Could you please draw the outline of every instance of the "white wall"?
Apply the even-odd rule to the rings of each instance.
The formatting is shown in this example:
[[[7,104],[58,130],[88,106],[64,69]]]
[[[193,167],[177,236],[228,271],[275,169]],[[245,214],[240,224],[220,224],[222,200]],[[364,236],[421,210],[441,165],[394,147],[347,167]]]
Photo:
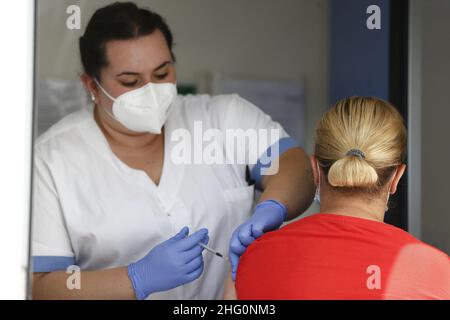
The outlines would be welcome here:
[[[450,194],[450,146],[449,142],[450,136],[449,130],[450,116],[450,43],[449,39],[450,29],[450,0],[422,0],[422,10],[422,119],[422,236],[424,241],[439,248],[449,254],[450,250],[450,214],[448,202]]]
[[[177,73],[179,82],[202,84],[210,72],[219,71],[250,77],[286,80],[303,80],[306,87],[306,133],[308,150],[312,145],[312,135],[314,124],[327,105],[328,35],[328,0],[322,0],[201,0],[136,0],[137,5],[148,7],[165,17],[174,34],[176,45],[174,50],[177,57]],[[78,50],[78,39],[84,30],[85,25],[95,10],[114,1],[100,0],[59,0],[38,0],[38,79],[76,79],[81,72]],[[66,7],[72,4],[78,4],[81,8],[82,30],[67,30],[66,25]],[[201,86],[200,92],[208,89]]]
[[[32,135],[31,131],[33,99],[33,67],[34,49],[33,45],[34,25],[34,0],[11,2],[0,11],[0,37],[4,43],[13,44],[13,48],[0,51],[0,67],[4,75],[0,80],[0,88],[4,94],[2,100],[3,107],[12,106],[7,110],[7,115],[0,117],[0,144],[3,150],[0,160],[0,254],[0,299],[25,299],[27,286],[29,257],[28,253],[29,249],[30,213],[31,179]],[[12,33],[11,26],[15,27]]]

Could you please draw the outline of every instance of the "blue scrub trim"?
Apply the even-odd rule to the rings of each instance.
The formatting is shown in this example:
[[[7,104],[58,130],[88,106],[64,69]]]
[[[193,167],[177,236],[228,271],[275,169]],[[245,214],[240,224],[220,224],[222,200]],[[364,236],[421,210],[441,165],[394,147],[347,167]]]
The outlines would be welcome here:
[[[43,272],[62,271],[63,269],[65,272],[67,268],[72,265],[75,265],[75,260],[73,257],[53,256],[33,256],[33,272]]]
[[[289,150],[293,148],[300,147],[300,145],[293,139],[289,137],[286,137],[281,139],[266,150],[259,159],[251,171],[251,176],[255,183],[257,187],[261,188],[262,177],[264,176],[263,171],[269,169],[271,165],[271,161],[280,157],[284,153]]]

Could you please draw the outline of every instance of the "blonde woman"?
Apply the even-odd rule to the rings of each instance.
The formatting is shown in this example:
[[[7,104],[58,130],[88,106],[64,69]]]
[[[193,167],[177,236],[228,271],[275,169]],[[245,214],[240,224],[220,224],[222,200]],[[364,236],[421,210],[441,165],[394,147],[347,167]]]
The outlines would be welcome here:
[[[388,103],[379,99],[354,97],[339,102],[323,116],[316,129],[315,154],[311,157],[314,179],[317,188],[316,197],[320,202],[320,212],[293,223],[277,231],[268,233],[254,242],[241,258],[236,281],[236,293],[238,299],[450,299],[450,263],[448,255],[416,239],[404,231],[383,222],[388,206],[389,197],[396,192],[397,186],[405,170],[406,132],[401,115]],[[228,284],[227,299],[235,296],[233,285]]]

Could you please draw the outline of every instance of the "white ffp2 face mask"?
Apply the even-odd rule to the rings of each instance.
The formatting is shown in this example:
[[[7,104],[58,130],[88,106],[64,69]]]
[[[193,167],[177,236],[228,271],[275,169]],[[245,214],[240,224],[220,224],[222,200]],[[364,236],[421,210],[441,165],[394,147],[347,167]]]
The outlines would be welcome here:
[[[112,117],[131,131],[140,132],[148,132],[154,134],[161,134],[163,126],[167,119],[177,95],[176,85],[172,83],[149,83],[141,88],[129,91],[116,98],[112,97],[99,83],[95,78],[95,81],[106,96],[113,101],[112,112]]]

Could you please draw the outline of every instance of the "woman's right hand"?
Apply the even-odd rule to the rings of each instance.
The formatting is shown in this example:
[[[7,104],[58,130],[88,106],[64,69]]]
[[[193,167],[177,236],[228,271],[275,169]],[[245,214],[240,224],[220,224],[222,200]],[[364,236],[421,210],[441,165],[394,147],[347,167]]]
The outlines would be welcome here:
[[[209,240],[207,229],[201,229],[188,237],[189,229],[185,226],[180,232],[171,238],[153,248],[144,258],[128,266],[128,275],[132,283],[136,296],[140,300],[144,299],[153,292],[165,291],[180,286],[193,281],[200,277],[203,271],[203,258],[202,253],[204,249],[197,243],[201,242],[207,244]]]

